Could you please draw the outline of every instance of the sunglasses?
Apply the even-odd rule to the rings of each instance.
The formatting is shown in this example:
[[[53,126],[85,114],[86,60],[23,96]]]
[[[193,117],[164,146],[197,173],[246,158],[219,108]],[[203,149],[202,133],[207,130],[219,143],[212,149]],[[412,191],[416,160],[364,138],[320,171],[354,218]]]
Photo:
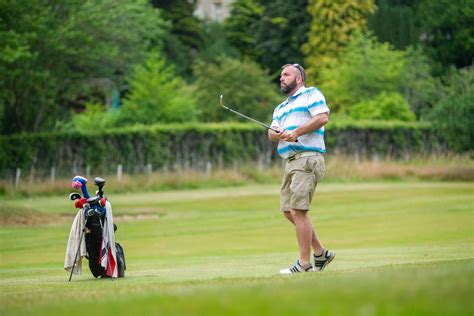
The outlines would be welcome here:
[[[286,64],[281,67],[281,69],[283,69],[289,66],[292,66],[296,68],[299,72],[302,78],[302,81],[305,82],[306,78],[306,74],[304,68],[300,65],[296,63],[294,64]]]

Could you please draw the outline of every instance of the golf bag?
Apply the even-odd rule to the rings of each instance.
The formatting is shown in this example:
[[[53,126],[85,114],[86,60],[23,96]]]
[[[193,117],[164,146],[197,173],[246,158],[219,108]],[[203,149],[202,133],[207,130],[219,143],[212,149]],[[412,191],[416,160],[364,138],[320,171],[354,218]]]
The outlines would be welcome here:
[[[87,229],[85,235],[85,240],[87,252],[87,258],[89,262],[89,268],[94,277],[98,277],[105,278],[109,277],[105,268],[101,264],[101,252],[103,248],[103,224],[105,221],[105,215],[95,211],[93,211],[87,218],[85,225]],[[126,268],[123,247],[117,242],[115,242],[118,277],[124,277]],[[117,228],[117,227],[114,223],[114,234]]]
[[[118,227],[113,223],[112,210],[111,204],[103,194],[103,188],[105,184],[105,180],[99,177],[95,178],[95,183],[99,189],[94,197],[90,197],[86,187],[87,179],[83,177],[77,176],[73,178],[72,186],[77,189],[80,188],[83,194],[82,198],[79,193],[70,193],[70,200],[76,200],[75,207],[81,210],[85,222],[81,238],[81,243],[83,235],[85,240],[86,256],[88,260],[90,270],[95,278],[99,277],[103,278],[116,277],[124,277],[126,268],[124,249],[119,243],[115,242],[115,233]],[[77,254],[73,264],[76,265]],[[111,247],[113,242],[116,247]]]

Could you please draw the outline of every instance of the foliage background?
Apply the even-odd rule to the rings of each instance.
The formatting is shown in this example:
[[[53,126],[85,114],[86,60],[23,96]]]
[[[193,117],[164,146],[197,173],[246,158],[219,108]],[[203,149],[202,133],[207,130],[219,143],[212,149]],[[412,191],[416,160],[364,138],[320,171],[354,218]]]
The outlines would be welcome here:
[[[318,0],[279,1],[259,0],[236,0],[232,3],[229,17],[221,23],[197,18],[194,14],[198,1],[131,0],[121,4],[111,0],[90,1],[0,0],[0,129],[3,135],[16,135],[6,141],[32,138],[27,133],[83,133],[121,129],[139,124],[240,121],[218,106],[219,96],[224,94],[224,103],[247,115],[269,123],[273,108],[286,97],[278,93],[278,80],[281,64],[297,62],[305,66],[309,75],[307,85],[319,87],[325,95],[332,112],[329,127],[341,120],[404,120],[431,124],[440,148],[458,152],[473,152],[472,60],[473,56],[473,38],[474,0],[453,1],[405,0],[340,0],[336,1]],[[123,136],[131,142],[119,151],[125,155],[132,155],[134,136]]]

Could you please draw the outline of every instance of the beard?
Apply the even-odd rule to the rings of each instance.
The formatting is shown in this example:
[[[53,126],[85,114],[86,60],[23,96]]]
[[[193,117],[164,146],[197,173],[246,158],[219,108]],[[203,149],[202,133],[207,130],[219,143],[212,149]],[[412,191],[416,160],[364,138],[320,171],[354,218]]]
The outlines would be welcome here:
[[[293,90],[297,85],[296,78],[294,81],[287,85],[286,85],[282,83],[281,86],[281,91],[285,94],[287,94]]]

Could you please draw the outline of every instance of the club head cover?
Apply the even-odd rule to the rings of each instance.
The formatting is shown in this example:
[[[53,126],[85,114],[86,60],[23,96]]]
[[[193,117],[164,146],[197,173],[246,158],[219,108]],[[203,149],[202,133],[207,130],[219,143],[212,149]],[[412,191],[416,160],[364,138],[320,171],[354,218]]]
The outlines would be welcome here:
[[[83,208],[85,203],[87,203],[87,198],[79,198],[81,199],[76,200],[75,205],[76,208],[81,209]]]
[[[72,180],[72,187],[75,189],[81,189],[82,193],[84,197],[89,198],[90,196],[88,192],[87,187],[86,185],[88,181],[87,178],[80,176],[75,176]]]
[[[72,187],[75,189],[80,189],[83,185],[87,184],[88,180],[84,177],[80,176],[75,176],[72,180]]]

